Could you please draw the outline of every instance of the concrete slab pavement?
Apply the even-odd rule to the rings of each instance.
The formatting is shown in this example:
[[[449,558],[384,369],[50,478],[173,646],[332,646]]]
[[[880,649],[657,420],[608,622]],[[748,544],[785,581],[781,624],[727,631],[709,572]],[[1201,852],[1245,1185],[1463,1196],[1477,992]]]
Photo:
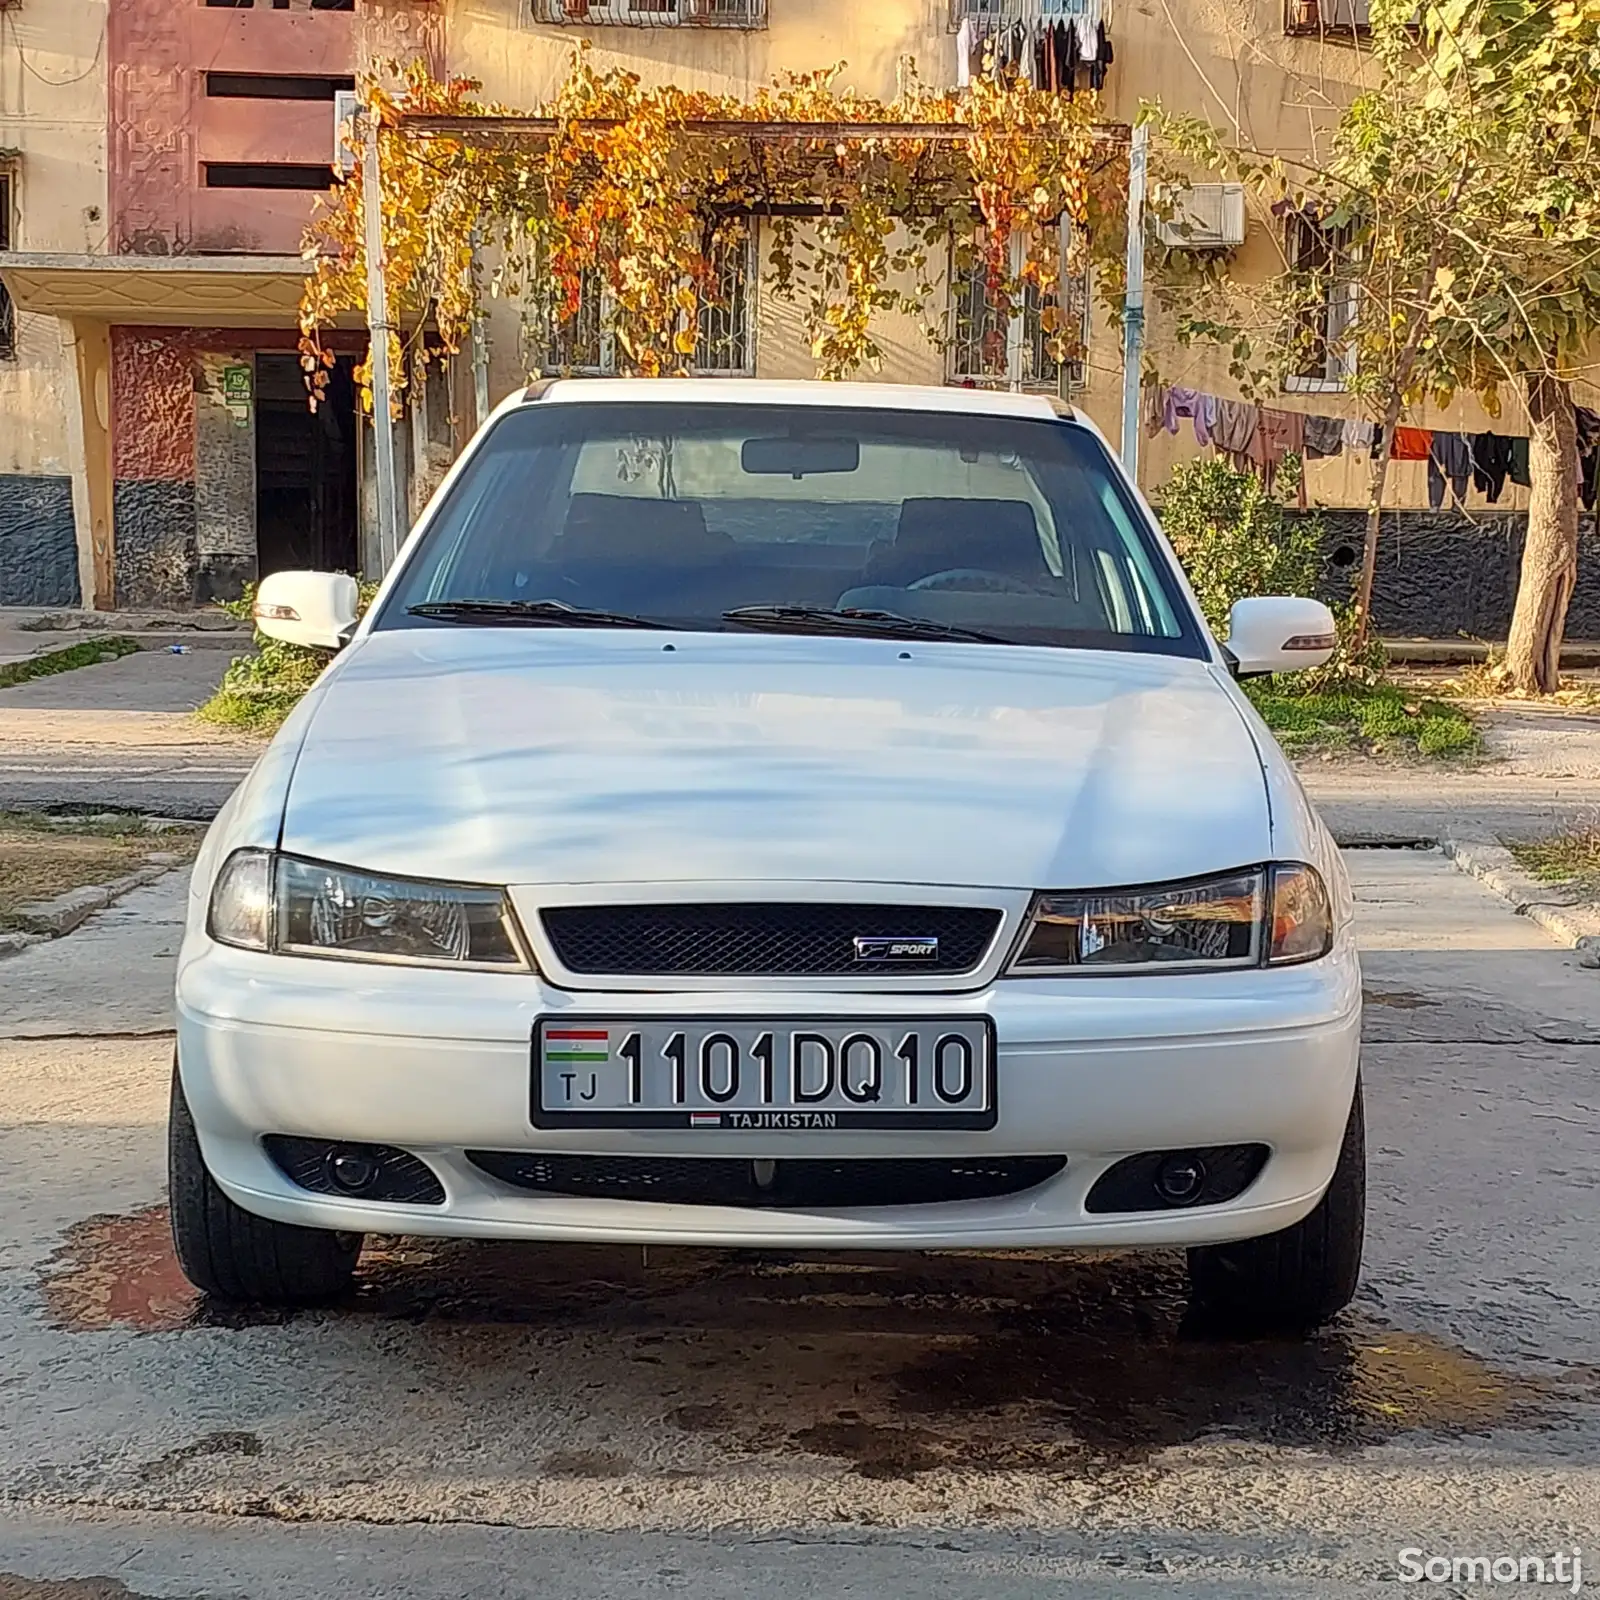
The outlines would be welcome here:
[[[1600,1326],[1593,1317],[1592,1273],[1600,1238],[1600,979],[1432,852],[1355,852],[1369,1001],[1366,1053],[1372,1198],[1367,1271],[1359,1303],[1336,1328],[1306,1343],[1219,1344],[1184,1332],[1175,1258],[803,1258],[375,1242],[347,1307],[288,1319],[209,1311],[174,1274],[160,1208],[168,1040],[103,1037],[102,1029],[156,1021],[150,971],[171,968],[167,928],[128,920],[100,953],[71,1038],[16,1038],[59,1020],[51,1004],[17,1004],[0,1019],[0,1571],[31,1580],[111,1575],[133,1595],[540,1595],[694,1594],[776,1600],[816,1590],[876,1596],[1090,1597],[1130,1581],[1215,1596],[1389,1594],[1398,1549],[1543,1553],[1589,1543],[1600,1518]],[[77,936],[46,951],[65,966]]]

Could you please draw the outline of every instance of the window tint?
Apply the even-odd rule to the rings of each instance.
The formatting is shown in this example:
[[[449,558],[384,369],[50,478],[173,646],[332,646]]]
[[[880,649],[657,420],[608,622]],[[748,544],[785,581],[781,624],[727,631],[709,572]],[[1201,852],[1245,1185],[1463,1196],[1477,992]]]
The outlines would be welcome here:
[[[487,436],[449,494],[377,621],[377,626],[432,625],[407,608],[451,600],[558,601],[697,629],[734,627],[724,613],[748,605],[875,609],[1027,643],[1205,654],[1202,638],[1167,559],[1092,432],[1066,422],[823,407],[546,402],[510,412]]]

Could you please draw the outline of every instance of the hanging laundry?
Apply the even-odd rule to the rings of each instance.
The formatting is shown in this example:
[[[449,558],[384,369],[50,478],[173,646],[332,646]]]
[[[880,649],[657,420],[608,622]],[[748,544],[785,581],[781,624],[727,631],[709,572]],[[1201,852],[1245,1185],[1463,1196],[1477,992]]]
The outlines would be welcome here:
[[[1309,415],[1305,418],[1305,455],[1311,459],[1338,457],[1344,452],[1344,419]]]
[[[1428,458],[1428,492],[1430,509],[1442,509],[1447,480],[1458,504],[1465,499],[1468,482],[1472,472],[1472,456],[1466,436],[1454,432],[1434,431]]]
[[[1152,438],[1164,430],[1165,408],[1167,389],[1163,386],[1146,386],[1143,391],[1143,406],[1146,435]]]
[[[1530,460],[1530,445],[1528,437],[1513,437],[1510,441],[1510,463],[1508,475],[1511,482],[1523,487],[1531,487]]]
[[[1432,443],[1432,430],[1411,427],[1397,426],[1394,431],[1390,460],[1424,461],[1429,459]]]
[[[1277,474],[1286,456],[1293,454],[1304,460],[1306,440],[1305,414],[1262,407],[1259,413],[1259,424],[1251,455],[1269,491],[1275,487]],[[1305,474],[1301,471],[1297,498],[1300,508],[1306,507]]]
[[[1344,419],[1342,426],[1343,441],[1346,447],[1353,455],[1372,452],[1377,433],[1376,424],[1363,419]]]
[[[1249,465],[1248,458],[1259,428],[1259,412],[1256,406],[1242,402],[1219,398],[1216,403],[1215,416],[1210,428],[1213,446],[1230,458],[1234,466],[1243,469]]]
[[[1472,462],[1473,487],[1486,497],[1490,504],[1498,503],[1504,490],[1506,480],[1510,472],[1512,439],[1492,432],[1471,435],[1467,441]]]
[[[1586,510],[1594,510],[1600,494],[1600,414],[1579,406],[1576,411],[1579,458],[1578,486],[1581,503]]]
[[[1106,26],[1102,20],[1098,26],[1095,47],[1092,55],[1087,58],[1089,85],[1096,92],[1103,90],[1107,68],[1114,63],[1114,52]]]
[[[1211,428],[1215,421],[1217,401],[1215,397],[1191,388],[1171,387],[1166,390],[1163,405],[1163,427],[1167,433],[1176,434],[1179,430],[1179,420],[1186,417],[1192,420],[1197,443],[1203,446],[1211,443]]]
[[[973,66],[974,47],[978,37],[974,20],[970,15],[962,19],[957,34],[956,43],[957,65],[957,88],[968,88],[974,75]],[[978,68],[981,72],[981,61]]]

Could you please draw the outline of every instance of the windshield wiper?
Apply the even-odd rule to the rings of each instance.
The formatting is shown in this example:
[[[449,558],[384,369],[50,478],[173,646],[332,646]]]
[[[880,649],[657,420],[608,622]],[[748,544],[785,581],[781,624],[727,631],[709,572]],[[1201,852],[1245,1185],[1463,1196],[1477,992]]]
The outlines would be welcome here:
[[[748,627],[769,630],[834,634],[877,635],[888,637],[1007,644],[1015,642],[987,632],[874,608],[831,608],[800,605],[751,605],[723,612],[723,620]]]
[[[668,629],[672,625],[631,614],[574,606],[559,600],[454,600],[422,603],[408,607],[409,614],[446,621],[537,626],[604,627],[654,629]]]

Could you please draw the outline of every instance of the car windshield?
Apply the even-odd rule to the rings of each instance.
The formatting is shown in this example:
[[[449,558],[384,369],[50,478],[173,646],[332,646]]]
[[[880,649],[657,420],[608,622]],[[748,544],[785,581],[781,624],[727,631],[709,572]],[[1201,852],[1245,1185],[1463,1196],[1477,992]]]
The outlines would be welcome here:
[[[658,625],[683,629],[856,633],[1204,655],[1202,636],[1167,558],[1093,432],[1065,421],[870,408],[617,400],[600,403],[537,402],[508,413],[489,431],[451,489],[376,620],[377,627]]]

